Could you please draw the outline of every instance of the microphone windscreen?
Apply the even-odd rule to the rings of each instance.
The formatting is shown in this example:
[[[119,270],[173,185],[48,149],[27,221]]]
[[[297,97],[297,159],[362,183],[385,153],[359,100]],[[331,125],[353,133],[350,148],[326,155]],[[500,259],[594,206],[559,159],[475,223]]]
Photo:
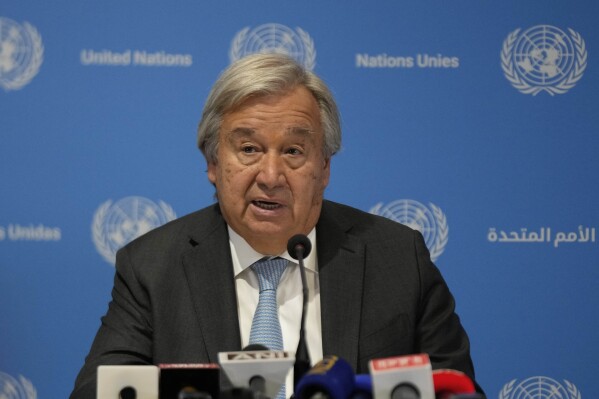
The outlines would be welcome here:
[[[476,391],[474,384],[470,378],[464,373],[456,370],[446,369],[439,369],[432,372],[434,388],[437,395],[442,394],[466,394],[475,393]]]
[[[299,399],[308,399],[316,397],[327,397],[331,399],[348,399],[354,390],[354,374],[350,365],[344,360],[336,356],[327,356],[314,366],[298,383],[296,388],[295,397]]]
[[[356,374],[355,377],[355,383],[354,390],[350,398],[353,399],[372,399],[373,396],[372,391],[372,377],[368,374]]]
[[[303,250],[302,257],[304,258],[308,256],[311,251],[311,243],[307,236],[301,234],[297,234],[289,239],[288,243],[287,250],[290,256],[297,260],[298,256],[297,251],[299,246]]]

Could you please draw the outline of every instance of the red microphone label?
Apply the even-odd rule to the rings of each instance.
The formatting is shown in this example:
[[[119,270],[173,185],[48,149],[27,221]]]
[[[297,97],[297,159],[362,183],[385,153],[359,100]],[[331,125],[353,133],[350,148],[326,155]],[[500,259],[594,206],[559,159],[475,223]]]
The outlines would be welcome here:
[[[372,360],[371,363],[372,371],[385,371],[399,369],[405,369],[409,368],[420,367],[430,364],[430,360],[428,354],[418,354],[414,355],[404,356],[385,358]]]

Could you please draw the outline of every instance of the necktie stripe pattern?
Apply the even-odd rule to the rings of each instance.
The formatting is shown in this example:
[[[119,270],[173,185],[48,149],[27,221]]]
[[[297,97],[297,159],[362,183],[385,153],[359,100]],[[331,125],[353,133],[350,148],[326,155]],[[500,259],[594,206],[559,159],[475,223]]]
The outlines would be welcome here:
[[[281,328],[278,316],[278,309],[276,299],[277,288],[281,277],[287,265],[288,261],[281,258],[276,258],[272,259],[263,259],[253,264],[251,267],[258,277],[260,289],[259,300],[257,308],[252,323],[249,344],[260,344],[265,346],[272,350],[283,350],[283,342]]]
[[[251,327],[249,344],[260,344],[265,346],[271,350],[283,350],[283,341],[280,323],[278,316],[278,310],[276,298],[277,294],[277,288],[281,277],[288,263],[287,259],[275,258],[273,259],[263,259],[253,264],[251,267],[258,277],[260,289],[258,304]],[[286,386],[284,383],[275,399],[285,399]]]

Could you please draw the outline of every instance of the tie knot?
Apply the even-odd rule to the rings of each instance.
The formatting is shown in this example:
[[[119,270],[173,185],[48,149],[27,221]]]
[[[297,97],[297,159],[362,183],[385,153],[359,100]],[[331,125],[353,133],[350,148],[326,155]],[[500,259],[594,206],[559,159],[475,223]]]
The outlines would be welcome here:
[[[267,259],[265,258],[258,261],[251,265],[251,269],[257,274],[259,280],[260,292],[267,290],[276,290],[278,286],[281,277],[288,264],[288,261],[282,258],[278,257],[277,258]]]

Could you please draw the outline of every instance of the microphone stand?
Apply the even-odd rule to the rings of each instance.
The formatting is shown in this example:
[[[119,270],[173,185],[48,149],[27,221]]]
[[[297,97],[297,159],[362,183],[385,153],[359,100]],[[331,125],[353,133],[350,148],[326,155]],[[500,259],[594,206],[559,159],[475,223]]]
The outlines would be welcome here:
[[[290,255],[299,261],[300,272],[302,287],[302,297],[303,295],[301,320],[298,347],[296,353],[296,358],[294,366],[294,392],[300,379],[311,369],[311,363],[306,341],[305,336],[305,319],[307,310],[308,296],[308,292],[304,262],[304,257],[308,255],[311,249],[311,244],[307,237],[303,235],[296,235],[289,240],[288,251]]]

